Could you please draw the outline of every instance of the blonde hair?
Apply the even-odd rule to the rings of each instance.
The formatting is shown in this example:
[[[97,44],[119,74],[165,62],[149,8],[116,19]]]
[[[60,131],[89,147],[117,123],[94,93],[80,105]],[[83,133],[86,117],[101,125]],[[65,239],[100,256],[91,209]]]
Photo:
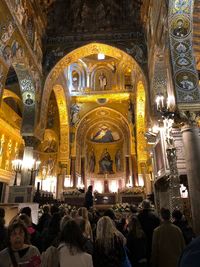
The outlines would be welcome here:
[[[139,220],[136,216],[132,215],[134,216],[129,217],[129,222],[128,224],[129,232],[131,232],[133,236],[137,238],[141,238],[144,237],[144,233],[142,229],[142,227]]]
[[[85,232],[86,236],[92,240],[93,242],[93,235],[91,226],[88,216],[88,211],[86,207],[82,207],[78,209],[78,215],[82,217],[85,221]]]
[[[89,220],[88,215],[88,211],[86,207],[82,207],[78,209],[78,214],[86,220]]]
[[[107,252],[112,248],[114,247],[114,238],[118,236],[118,232],[115,226],[113,221],[107,216],[102,216],[104,217],[100,218],[97,224],[96,235],[96,240],[99,245]]]

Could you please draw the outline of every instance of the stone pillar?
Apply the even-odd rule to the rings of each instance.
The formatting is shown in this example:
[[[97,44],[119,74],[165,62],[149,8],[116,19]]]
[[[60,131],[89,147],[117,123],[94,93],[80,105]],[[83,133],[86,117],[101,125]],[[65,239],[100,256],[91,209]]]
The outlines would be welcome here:
[[[72,182],[73,187],[76,188],[76,157],[71,157],[71,167],[70,171]]]
[[[30,173],[31,165],[30,167],[31,162],[33,159],[33,147],[25,146],[24,151],[23,158],[23,162],[21,174],[21,181],[20,185],[23,186],[29,185],[30,183],[31,175],[31,171]]]
[[[138,181],[137,166],[136,155],[133,155],[132,153],[131,157],[131,161],[132,165],[131,163],[132,169],[132,178],[133,186],[137,186],[138,185]]]
[[[194,126],[188,125],[184,125],[181,130],[183,139],[183,143],[184,147],[186,164],[188,180],[188,184],[189,192],[191,207],[193,223],[194,230],[197,235],[199,235],[200,233],[200,199],[199,195],[200,189],[200,147],[199,128]]]
[[[26,186],[30,184],[31,175],[31,171],[30,170],[32,166],[32,162],[34,157],[34,149],[37,144],[38,144],[39,140],[33,136],[25,136],[23,137],[25,144],[23,158],[23,162],[21,176],[21,181],[20,185],[22,186]],[[33,176],[35,174],[34,172]]]
[[[126,172],[126,176],[125,187],[128,182],[129,182],[130,174],[130,169],[129,158],[130,158],[128,154],[126,157],[125,155],[125,162],[126,166],[125,167]]]
[[[86,188],[87,184],[86,186],[85,175],[85,157],[81,157],[81,182],[84,186]]]
[[[67,164],[60,163],[61,169],[60,168],[60,172],[57,176],[57,193],[56,195],[58,199],[61,199],[61,195],[64,189],[64,182],[65,176],[67,173]]]

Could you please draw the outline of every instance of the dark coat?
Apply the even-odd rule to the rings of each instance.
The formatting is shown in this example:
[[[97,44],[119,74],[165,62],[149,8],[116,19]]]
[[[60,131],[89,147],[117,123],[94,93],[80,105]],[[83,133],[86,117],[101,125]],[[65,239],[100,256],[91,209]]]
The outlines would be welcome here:
[[[200,265],[200,237],[197,237],[185,248],[180,259],[179,264],[178,266],[181,267],[190,267],[188,266],[195,267],[199,267]]]
[[[160,226],[155,229],[153,234],[152,249],[152,254],[151,258],[152,266],[155,267],[177,267],[178,262],[185,245],[184,239],[181,231],[179,228],[168,221],[164,222],[160,225]]]
[[[93,206],[93,196],[91,191],[87,191],[85,195],[85,207],[88,209]]]

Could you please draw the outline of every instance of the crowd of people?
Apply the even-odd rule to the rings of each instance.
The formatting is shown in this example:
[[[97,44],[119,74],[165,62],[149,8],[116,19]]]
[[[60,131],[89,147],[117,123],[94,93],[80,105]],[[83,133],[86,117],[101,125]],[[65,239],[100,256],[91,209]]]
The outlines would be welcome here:
[[[48,205],[42,206],[43,212],[36,226],[32,221],[31,216],[31,209],[28,207],[23,208],[17,216],[13,218],[6,228],[4,219],[5,213],[4,208],[0,208],[0,267],[69,267],[132,267],[195,267],[200,266],[200,239],[194,237],[194,233],[180,210],[174,210],[172,214],[173,222],[169,210],[165,208],[161,209],[159,217],[152,208],[149,200],[143,200],[141,208],[132,205],[131,212],[118,215],[111,209],[99,212],[91,207],[93,204],[70,211],[63,206]],[[88,194],[91,202],[91,187]]]

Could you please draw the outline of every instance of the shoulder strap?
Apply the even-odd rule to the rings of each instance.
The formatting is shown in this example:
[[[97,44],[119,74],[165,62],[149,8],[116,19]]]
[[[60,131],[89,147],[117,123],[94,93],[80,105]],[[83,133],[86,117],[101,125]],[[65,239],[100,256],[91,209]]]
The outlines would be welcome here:
[[[14,254],[10,247],[8,247],[8,251],[10,258],[12,262],[13,267],[18,267],[18,264]]]

